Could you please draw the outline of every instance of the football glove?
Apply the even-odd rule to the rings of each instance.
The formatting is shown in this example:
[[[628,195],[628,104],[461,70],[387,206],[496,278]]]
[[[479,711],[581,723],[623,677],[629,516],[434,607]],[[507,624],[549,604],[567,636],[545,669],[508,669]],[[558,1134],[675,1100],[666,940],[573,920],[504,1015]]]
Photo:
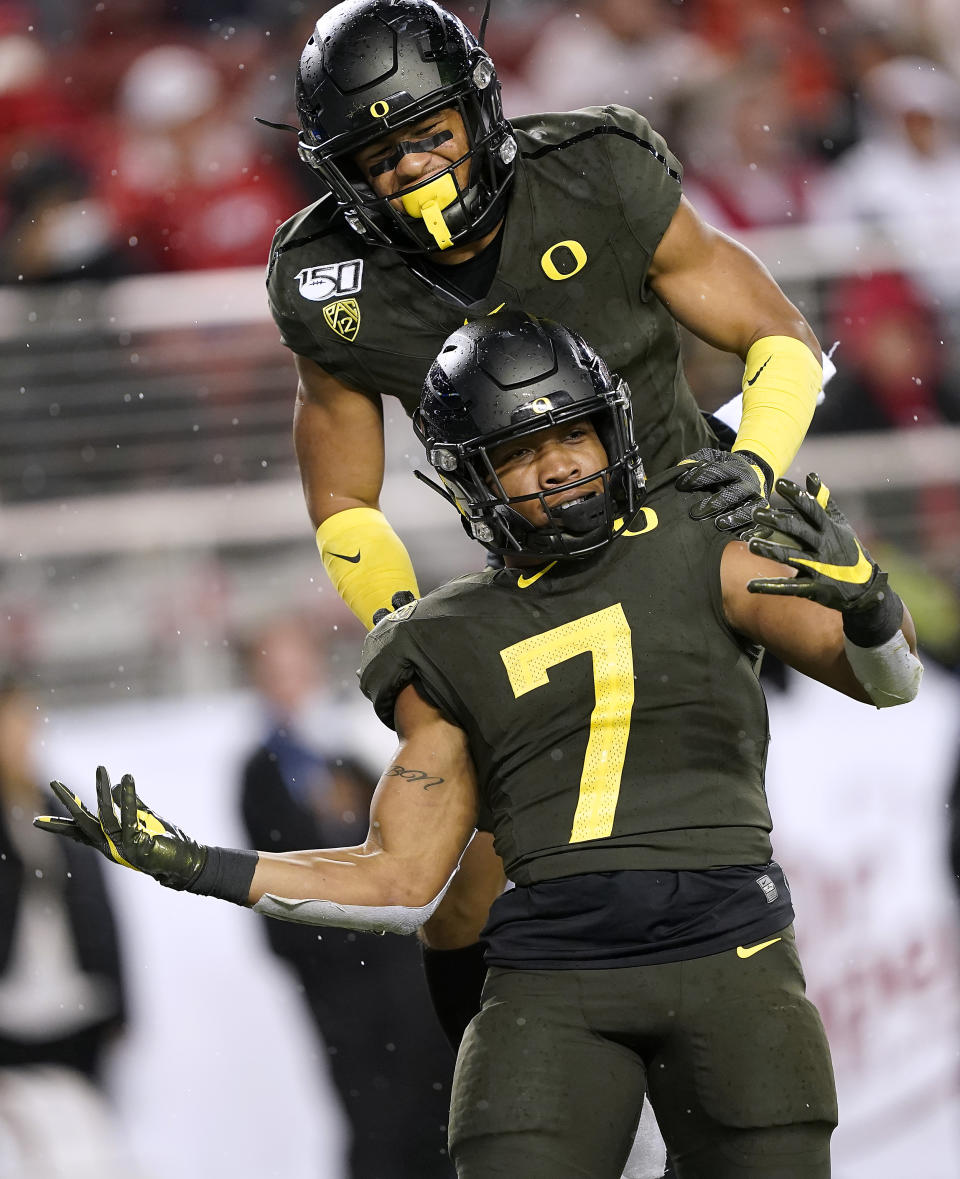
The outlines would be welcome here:
[[[94,848],[108,859],[151,876],[167,888],[190,891],[206,865],[209,848],[194,841],[178,828],[153,812],[137,795],[133,776],[124,775],[119,785],[112,788],[107,770],[101,765],[96,772],[97,814],[92,813],[62,782],[54,781],[49,785],[71,817],[39,816],[33,820],[35,826]]]
[[[391,610],[384,607],[377,610],[373,616],[373,625],[376,626],[381,620],[405,606],[417,600],[416,595],[409,591],[399,591],[392,596],[391,603]]]
[[[897,595],[887,587],[887,576],[871,558],[817,474],[811,472],[806,479],[806,491],[788,479],[777,480],[776,489],[790,507],[786,509],[763,506],[756,508],[753,515],[759,532],[748,541],[750,552],[791,566],[799,572],[796,577],[752,579],[748,584],[749,592],[805,597],[849,616],[857,616],[873,630],[881,624],[888,633],[881,638],[872,637],[870,645],[890,637],[899,627],[902,616],[902,603]],[[781,543],[770,538],[774,532],[782,534],[790,543]]]
[[[706,447],[683,459],[680,465],[686,468],[676,481],[676,488],[683,492],[711,492],[698,499],[688,514],[694,519],[714,518],[715,526],[722,531],[741,531],[753,526],[753,509],[764,504],[773,481],[773,473],[767,463],[747,450],[731,452]]]

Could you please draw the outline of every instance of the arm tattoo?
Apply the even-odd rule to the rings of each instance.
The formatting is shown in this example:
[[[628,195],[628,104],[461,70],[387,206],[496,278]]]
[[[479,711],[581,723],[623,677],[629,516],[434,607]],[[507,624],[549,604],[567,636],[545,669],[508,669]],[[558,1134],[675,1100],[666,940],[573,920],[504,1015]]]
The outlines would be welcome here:
[[[384,777],[398,777],[410,781],[422,783],[423,789],[427,790],[444,782],[446,778],[431,776],[420,770],[406,768],[396,764],[389,767],[384,773]]]

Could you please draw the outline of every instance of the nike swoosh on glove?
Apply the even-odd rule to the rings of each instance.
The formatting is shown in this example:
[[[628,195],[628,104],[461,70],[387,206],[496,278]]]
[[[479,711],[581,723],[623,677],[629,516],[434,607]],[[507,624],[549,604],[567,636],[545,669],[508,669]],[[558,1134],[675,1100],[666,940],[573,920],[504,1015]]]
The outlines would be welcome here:
[[[786,509],[764,506],[754,510],[754,520],[759,532],[747,542],[752,553],[789,565],[798,571],[797,577],[754,579],[748,583],[749,592],[805,597],[843,613],[873,610],[889,595],[895,597],[887,588],[887,577],[863,547],[849,522],[837,506],[817,474],[813,472],[806,477],[806,491],[788,479],[777,480],[776,489],[790,507]],[[796,547],[769,539],[772,530],[796,542]]]

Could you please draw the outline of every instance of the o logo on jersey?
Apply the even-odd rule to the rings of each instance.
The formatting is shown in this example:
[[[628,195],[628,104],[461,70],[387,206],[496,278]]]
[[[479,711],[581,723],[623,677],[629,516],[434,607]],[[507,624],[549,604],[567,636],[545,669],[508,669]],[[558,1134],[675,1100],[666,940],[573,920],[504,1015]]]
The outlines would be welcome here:
[[[543,414],[549,412],[554,408],[549,397],[540,397],[533,401],[530,407],[535,414]]]
[[[553,281],[564,281],[578,274],[586,266],[588,256],[582,244],[574,240],[566,240],[550,246],[541,258],[541,266],[545,274]]]
[[[370,114],[376,118],[381,118],[386,116],[389,112],[390,108],[389,103],[384,100],[379,100],[370,106]]]

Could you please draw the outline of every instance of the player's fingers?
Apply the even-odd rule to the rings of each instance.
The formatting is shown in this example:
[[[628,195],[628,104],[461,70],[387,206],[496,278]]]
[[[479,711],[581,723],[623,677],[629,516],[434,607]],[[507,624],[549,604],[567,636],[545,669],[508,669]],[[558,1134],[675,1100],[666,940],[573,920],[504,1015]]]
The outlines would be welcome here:
[[[34,818],[33,825],[39,829],[63,836],[85,844],[85,840],[79,826],[76,821],[58,816],[41,815]]]
[[[701,461],[688,468],[678,478],[675,485],[679,491],[687,491],[708,490],[724,486],[736,480],[738,476],[736,471],[732,470],[726,465],[708,461]]]
[[[740,531],[753,526],[753,504],[748,502],[729,512],[716,517],[715,523],[718,530],[723,531]]]
[[[749,550],[752,554],[784,564],[790,565],[798,555],[798,550],[793,547],[757,536],[751,536],[747,541]]]
[[[747,592],[766,594],[777,596],[811,597],[812,583],[809,578],[763,578],[750,580],[747,584]]]
[[[806,488],[809,495],[825,510],[826,510],[830,497],[830,490],[822,481],[816,472],[810,472],[806,477]]]
[[[755,522],[796,542],[807,551],[816,551],[819,546],[820,533],[796,511],[762,507],[758,507],[752,515]]]
[[[131,775],[127,774],[122,777],[121,782],[115,789],[115,797],[119,800],[121,828],[125,836],[130,836],[136,831],[138,824],[138,800],[134,780]]]
[[[786,500],[790,507],[797,511],[818,530],[822,530],[827,518],[824,510],[811,495],[791,480],[781,478],[777,481],[776,488],[777,492]]]
[[[113,837],[118,830],[117,816],[112,797],[110,777],[105,767],[101,765],[96,768],[96,787],[99,819],[102,829]]]
[[[80,799],[61,782],[55,780],[50,782],[50,789],[74,819],[79,821],[84,820],[96,823],[96,818],[84,805]]]

